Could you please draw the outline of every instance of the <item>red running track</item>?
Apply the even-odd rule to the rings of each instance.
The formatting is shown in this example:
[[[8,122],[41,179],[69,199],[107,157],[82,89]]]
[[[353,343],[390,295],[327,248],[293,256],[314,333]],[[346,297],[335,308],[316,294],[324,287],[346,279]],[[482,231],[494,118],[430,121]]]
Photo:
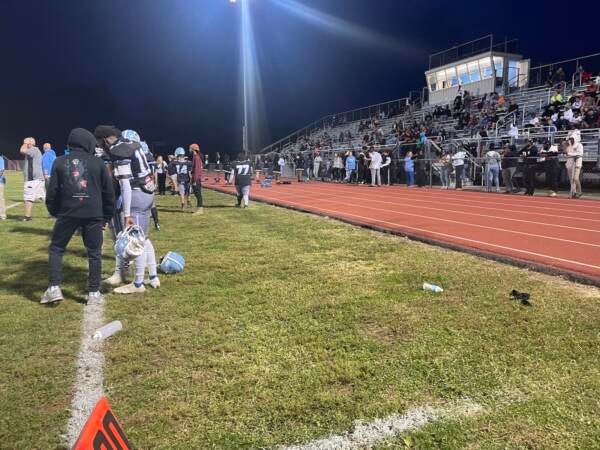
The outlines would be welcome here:
[[[362,186],[315,182],[261,188],[258,184],[252,186],[251,199],[339,219],[350,223],[406,236],[416,239],[551,273],[562,273],[578,280],[600,285],[600,202],[562,198],[512,196],[500,194],[397,186],[374,188]],[[206,187],[228,193],[233,193],[233,187],[207,182]]]

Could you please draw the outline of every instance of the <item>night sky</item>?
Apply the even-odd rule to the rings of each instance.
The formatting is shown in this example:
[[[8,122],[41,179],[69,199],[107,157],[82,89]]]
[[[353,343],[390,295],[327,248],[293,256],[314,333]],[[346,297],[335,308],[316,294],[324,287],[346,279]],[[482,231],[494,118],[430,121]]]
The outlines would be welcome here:
[[[0,0],[0,80],[0,153],[14,157],[23,138],[31,135],[41,142],[49,141],[61,154],[70,128],[81,126],[92,129],[100,122],[137,130],[149,142],[165,141],[168,150],[198,142],[204,152],[238,152],[241,146],[241,117],[239,43],[240,7],[225,0]],[[425,83],[423,74],[430,53],[491,33],[520,39],[519,50],[536,63],[546,63],[597,52],[599,47],[594,26],[579,26],[582,17],[570,19],[563,8],[558,12],[546,1],[506,1],[500,2],[427,0],[298,0],[303,4],[391,37],[405,44],[411,51],[401,52],[337,35],[288,13],[270,0],[250,0],[266,110],[264,145],[324,115],[406,96],[410,90],[420,90]]]

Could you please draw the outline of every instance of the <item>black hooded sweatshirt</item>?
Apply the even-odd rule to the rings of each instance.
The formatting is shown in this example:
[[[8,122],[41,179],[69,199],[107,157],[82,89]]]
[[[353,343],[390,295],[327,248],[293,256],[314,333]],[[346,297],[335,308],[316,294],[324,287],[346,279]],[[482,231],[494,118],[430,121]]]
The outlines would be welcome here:
[[[58,157],[54,162],[46,197],[46,205],[50,214],[55,217],[70,217],[82,219],[104,219],[107,223],[114,214],[115,202],[115,196],[111,178],[102,160],[94,156],[94,152],[96,145],[96,139],[93,134],[82,128],[73,129],[68,138],[68,146],[71,154]]]

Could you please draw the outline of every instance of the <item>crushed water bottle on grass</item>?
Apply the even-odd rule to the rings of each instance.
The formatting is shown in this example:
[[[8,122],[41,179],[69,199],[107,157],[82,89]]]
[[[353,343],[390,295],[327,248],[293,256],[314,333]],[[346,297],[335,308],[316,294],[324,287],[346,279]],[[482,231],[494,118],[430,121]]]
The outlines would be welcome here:
[[[101,340],[106,339],[119,331],[123,328],[121,321],[113,321],[103,326],[97,330],[92,337],[93,339],[97,340]]]
[[[423,285],[423,290],[431,291],[432,292],[439,293],[443,292],[443,289],[440,287],[436,285],[424,282]]]

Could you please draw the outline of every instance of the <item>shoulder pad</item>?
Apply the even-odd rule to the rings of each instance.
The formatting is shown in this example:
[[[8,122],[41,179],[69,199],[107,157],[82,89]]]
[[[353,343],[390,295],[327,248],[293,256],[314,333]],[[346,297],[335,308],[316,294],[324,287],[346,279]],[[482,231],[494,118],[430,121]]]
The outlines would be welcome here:
[[[131,159],[136,151],[141,148],[139,143],[128,141],[123,141],[116,144],[110,148],[109,153],[112,160],[125,159]]]

